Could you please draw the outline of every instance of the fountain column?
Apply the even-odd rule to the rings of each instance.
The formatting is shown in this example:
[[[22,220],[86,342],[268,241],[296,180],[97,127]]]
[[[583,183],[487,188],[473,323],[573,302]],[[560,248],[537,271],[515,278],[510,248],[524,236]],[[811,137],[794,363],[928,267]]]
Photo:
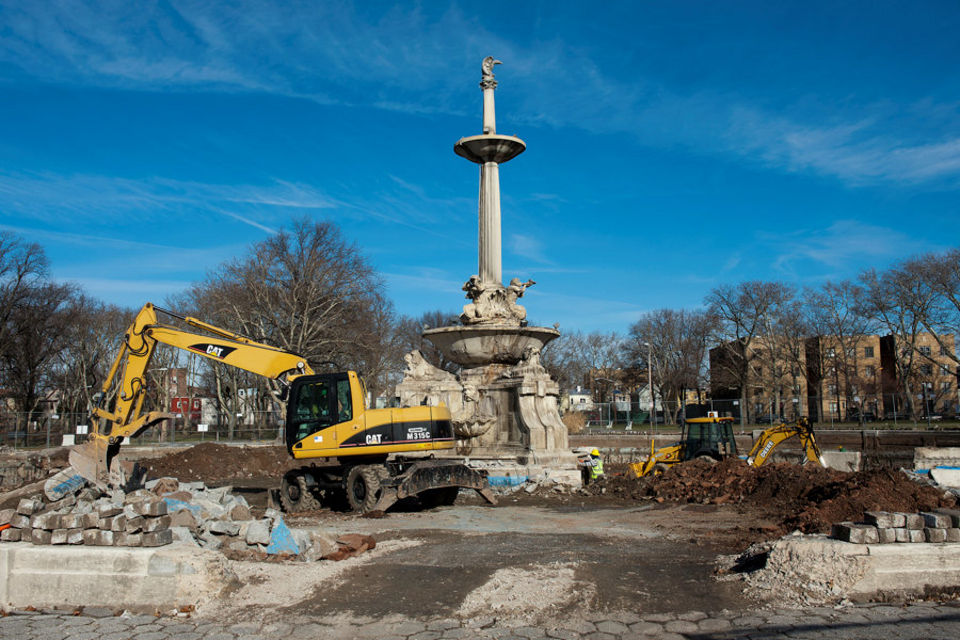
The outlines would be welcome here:
[[[479,222],[478,255],[478,270],[481,283],[491,283],[502,284],[501,241],[501,213],[498,162],[488,161],[480,165]],[[491,72],[489,76],[485,74],[480,83],[483,94],[482,130],[484,134],[496,134],[496,122],[494,93],[497,83],[492,74],[492,66],[501,62],[493,59],[490,63]]]
[[[478,261],[478,274],[481,287],[486,286],[502,287],[501,246],[501,218],[499,172],[499,164],[506,162],[525,150],[523,141],[513,136],[501,136],[496,134],[496,122],[494,93],[497,83],[492,72],[494,65],[501,63],[489,55],[482,63],[483,74],[480,86],[483,91],[483,134],[460,139],[455,146],[455,153],[480,166]]]

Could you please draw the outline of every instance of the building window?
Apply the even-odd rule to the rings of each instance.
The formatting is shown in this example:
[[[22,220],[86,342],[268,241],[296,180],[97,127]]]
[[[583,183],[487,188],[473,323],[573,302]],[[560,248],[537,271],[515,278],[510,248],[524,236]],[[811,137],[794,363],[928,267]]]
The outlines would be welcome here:
[[[831,402],[830,405],[830,410],[832,414],[838,414],[838,408],[839,410],[838,403],[836,402]]]
[[[919,370],[922,375],[932,375],[932,365],[928,364],[922,364],[919,366]]]
[[[867,358],[873,358],[874,356],[874,347],[872,346],[868,346],[864,347],[864,357]]]
[[[940,387],[941,385],[941,392],[948,393],[952,390],[952,383],[949,381],[942,381]]]
[[[829,384],[827,387],[828,394],[832,395],[836,395],[837,393],[837,385],[835,384]]]
[[[921,355],[929,357],[931,354],[931,347],[929,346],[923,345],[918,348],[918,350]]]
[[[950,350],[946,347],[941,345],[940,347],[939,354],[942,356],[950,356]]]

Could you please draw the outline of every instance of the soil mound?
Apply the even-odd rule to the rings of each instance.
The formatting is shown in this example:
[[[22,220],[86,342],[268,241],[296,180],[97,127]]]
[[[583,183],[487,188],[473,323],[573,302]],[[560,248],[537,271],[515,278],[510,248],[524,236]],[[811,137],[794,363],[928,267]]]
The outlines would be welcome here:
[[[636,479],[627,474],[608,478],[605,483],[608,491],[631,500],[649,499],[685,503],[718,504],[734,504],[755,509],[778,524],[782,534],[798,529],[806,533],[827,533],[833,523],[847,520],[860,521],[867,510],[904,512],[912,513],[956,505],[954,498],[933,487],[915,482],[899,471],[886,469],[849,473],[806,465],[779,463],[756,467],[749,466],[739,459],[728,459],[721,462],[695,460],[673,466],[662,475]]]
[[[284,472],[301,464],[289,457],[286,449],[280,446],[235,446],[213,443],[202,443],[179,452],[139,462],[148,469],[148,477],[153,478],[168,476],[177,478],[181,481],[202,481],[209,484],[227,483],[241,479],[262,478],[279,479]]]

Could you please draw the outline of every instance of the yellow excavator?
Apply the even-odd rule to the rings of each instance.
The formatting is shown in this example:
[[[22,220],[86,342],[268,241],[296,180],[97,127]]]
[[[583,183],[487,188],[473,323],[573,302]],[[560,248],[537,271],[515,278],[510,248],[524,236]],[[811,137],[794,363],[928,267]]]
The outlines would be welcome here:
[[[657,449],[651,440],[651,453],[645,460],[628,465],[637,478],[653,473],[658,475],[674,464],[698,458],[720,460],[738,455],[733,432],[734,418],[711,416],[704,418],[693,418],[685,420],[682,429],[681,440],[671,445]],[[751,466],[760,466],[766,462],[775,448],[787,439],[798,437],[807,461],[826,467],[809,421],[802,417],[794,424],[788,425],[784,423],[764,430],[757,439],[750,451],[743,459]]]
[[[89,441],[70,450],[69,461],[76,473],[101,488],[135,486],[144,476],[134,465],[120,463],[117,457],[121,443],[173,415],[155,410],[141,415],[147,388],[145,374],[157,344],[164,344],[282,382],[287,406],[284,429],[286,447],[293,458],[314,461],[312,465],[290,471],[282,478],[280,492],[281,505],[290,512],[318,508],[322,498],[329,497],[359,512],[384,511],[398,500],[414,495],[427,506],[453,503],[461,487],[476,489],[490,504],[496,504],[485,474],[452,459],[435,459],[431,453],[455,447],[449,409],[443,406],[367,409],[365,385],[354,371],[317,375],[302,357],[189,317],[180,316],[147,303],[139,312],[124,336],[122,346],[96,398],[91,417],[92,427]],[[205,333],[195,333],[158,322],[158,311]]]

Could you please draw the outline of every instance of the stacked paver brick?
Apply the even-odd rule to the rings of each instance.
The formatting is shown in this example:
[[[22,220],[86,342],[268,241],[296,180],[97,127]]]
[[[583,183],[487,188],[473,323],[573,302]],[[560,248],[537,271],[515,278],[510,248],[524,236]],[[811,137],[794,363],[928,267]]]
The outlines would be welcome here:
[[[101,546],[154,547],[170,544],[173,539],[166,503],[158,497],[136,492],[116,501],[110,498],[88,499],[69,496],[49,504],[35,498],[21,499],[16,509],[0,510],[0,525],[9,523],[10,527],[0,532],[0,541],[11,542],[21,541],[41,545],[83,544]]]
[[[832,525],[831,537],[848,542],[861,544],[910,543],[942,543],[947,542],[960,543],[960,510],[941,509],[937,511],[911,514],[883,512],[866,512],[863,523],[844,522]]]
[[[243,497],[232,493],[232,487],[207,488],[202,482],[180,482],[174,478],[162,478],[145,483],[145,488],[126,494],[118,491],[102,496],[96,489],[78,487],[77,492],[49,504],[39,497],[22,499],[17,508],[0,511],[0,525],[9,524],[10,528],[0,531],[0,542],[30,542],[40,545],[81,545],[139,547],[156,547],[174,542],[199,546],[205,549],[293,556],[309,561],[325,558],[340,559],[373,547],[372,539],[364,549],[318,531],[291,530],[284,522],[281,512],[268,508],[261,519],[252,519],[249,505]]]

